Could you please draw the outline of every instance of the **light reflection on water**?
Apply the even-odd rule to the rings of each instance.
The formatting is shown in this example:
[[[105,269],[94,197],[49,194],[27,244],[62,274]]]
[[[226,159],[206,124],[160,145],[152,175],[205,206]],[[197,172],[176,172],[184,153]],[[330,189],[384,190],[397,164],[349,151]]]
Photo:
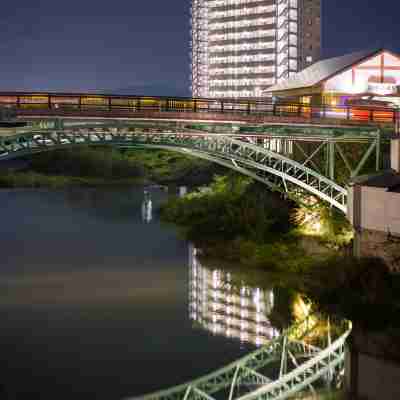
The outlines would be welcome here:
[[[218,269],[212,269],[201,264],[197,256],[198,249],[190,245],[189,268],[189,312],[190,318],[198,323],[205,329],[217,335],[221,335],[230,338],[236,338],[243,342],[253,343],[258,346],[266,344],[272,339],[279,335],[279,331],[272,326],[268,317],[274,306],[274,290],[263,290],[259,288],[243,285],[239,286],[232,283],[231,273]]]
[[[160,224],[155,210],[167,196],[162,190],[151,190],[147,196],[142,189],[75,189],[63,191],[30,190],[0,191],[0,200],[4,206],[0,209],[0,240],[2,244],[0,278],[0,319],[2,326],[0,333],[0,398],[24,398],[30,394],[41,400],[77,398],[82,395],[98,400],[117,399],[130,395],[137,395],[181,383],[218,368],[245,354],[254,348],[250,343],[262,343],[274,334],[266,316],[273,305],[273,293],[247,289],[241,301],[252,303],[247,309],[231,301],[237,294],[226,287],[214,288],[219,295],[214,316],[206,310],[213,302],[195,302],[198,315],[204,310],[201,330],[193,325],[193,304],[193,286],[202,284],[198,279],[193,280],[194,271],[207,271],[196,262],[187,263],[188,244],[177,237],[175,228]],[[228,277],[222,271],[210,276],[222,284]]]

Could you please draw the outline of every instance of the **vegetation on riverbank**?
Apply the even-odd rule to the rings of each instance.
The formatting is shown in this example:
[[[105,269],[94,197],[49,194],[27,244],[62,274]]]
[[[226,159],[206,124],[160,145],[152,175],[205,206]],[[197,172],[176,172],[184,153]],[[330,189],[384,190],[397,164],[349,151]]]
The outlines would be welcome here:
[[[264,288],[279,287],[291,290],[291,297],[297,292],[301,293],[322,312],[328,315],[351,320],[367,330],[397,330],[400,326],[400,277],[393,276],[380,259],[356,259],[350,256],[352,231],[344,217],[324,206],[305,207],[283,200],[278,194],[269,192],[262,186],[244,177],[232,176],[217,177],[211,185],[179,199],[172,199],[162,207],[161,214],[164,221],[176,223],[185,237],[201,249],[201,258],[204,263],[211,264],[217,260],[219,266],[235,272],[235,277],[243,283]]]
[[[202,188],[180,199],[172,199],[162,207],[161,214],[164,220],[179,225],[185,237],[203,249],[203,257],[220,258],[228,262],[244,264],[249,268],[263,269],[271,272],[284,271],[306,271],[315,258],[324,258],[330,255],[345,243],[346,231],[339,227],[338,216],[332,219],[323,207],[315,208],[307,214],[313,218],[305,218],[306,214],[301,206],[281,198],[279,194],[269,192],[264,186],[245,177],[233,175],[217,177],[209,187]],[[313,230],[318,230],[318,236]]]
[[[81,148],[59,150],[37,154],[26,160],[24,168],[17,170],[4,168],[0,172],[0,187],[42,187],[85,186],[138,184],[144,184],[152,182],[166,184],[173,182],[179,184],[195,185],[207,183],[218,168],[205,161],[188,157],[177,153],[159,150],[122,150],[103,147],[81,147]]]

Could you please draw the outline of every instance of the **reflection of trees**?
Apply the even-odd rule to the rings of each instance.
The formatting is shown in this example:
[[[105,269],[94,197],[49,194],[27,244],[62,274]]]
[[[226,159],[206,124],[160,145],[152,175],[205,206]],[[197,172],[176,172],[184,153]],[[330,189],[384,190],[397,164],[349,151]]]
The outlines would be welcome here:
[[[236,338],[259,345],[269,342],[273,338],[279,334],[272,324],[269,317],[274,307],[275,299],[273,290],[263,290],[258,287],[253,287],[242,284],[238,285],[234,283],[231,272],[227,272],[220,269],[211,269],[201,265],[196,256],[196,249],[191,247],[190,251],[189,313],[191,319],[205,329],[215,334]]]
[[[142,190],[137,190],[110,188],[110,189],[104,187],[100,188],[70,189],[65,191],[65,199],[69,207],[73,209],[80,210],[86,214],[95,216],[105,220],[111,220],[116,221],[136,218],[140,213],[140,209],[143,198]]]
[[[272,325],[280,329],[283,329],[289,326],[293,323],[292,307],[293,303],[296,293],[294,290],[282,287],[276,286],[274,289],[274,300],[275,298],[274,306],[269,316]]]

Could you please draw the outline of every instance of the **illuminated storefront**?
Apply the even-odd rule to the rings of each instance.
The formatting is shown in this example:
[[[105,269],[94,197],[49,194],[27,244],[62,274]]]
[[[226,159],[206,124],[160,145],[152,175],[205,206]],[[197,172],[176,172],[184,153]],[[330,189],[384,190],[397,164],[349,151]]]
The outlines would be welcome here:
[[[279,100],[292,101],[310,104],[326,104],[331,106],[358,105],[366,105],[394,107],[400,106],[400,56],[384,49],[358,52],[339,57],[323,60],[311,66],[287,80],[268,89],[266,94],[271,94]]]
[[[190,319],[198,323],[205,329],[215,334],[236,338],[244,342],[250,342],[258,346],[267,343],[280,333],[271,326],[268,316],[274,306],[274,295],[272,290],[266,291],[259,288],[252,288],[245,286],[236,286],[232,284],[230,274],[221,270],[212,270],[202,266],[196,256],[196,248],[190,248],[189,309]]]

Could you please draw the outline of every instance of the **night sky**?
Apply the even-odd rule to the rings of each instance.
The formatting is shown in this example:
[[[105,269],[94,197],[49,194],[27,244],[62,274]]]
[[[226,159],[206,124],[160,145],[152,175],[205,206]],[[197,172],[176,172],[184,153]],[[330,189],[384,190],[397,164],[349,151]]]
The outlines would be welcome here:
[[[0,19],[0,47],[1,51],[0,76],[0,90],[54,90],[73,91],[96,90],[107,92],[128,92],[133,94],[164,95],[189,95],[189,46],[190,34],[189,16],[190,0],[117,0],[111,1],[89,0],[18,0],[20,1],[2,1]],[[400,10],[400,2],[396,0],[367,1],[363,0],[323,0],[323,57],[329,57],[364,48],[383,47],[400,52],[399,30],[396,20]]]

